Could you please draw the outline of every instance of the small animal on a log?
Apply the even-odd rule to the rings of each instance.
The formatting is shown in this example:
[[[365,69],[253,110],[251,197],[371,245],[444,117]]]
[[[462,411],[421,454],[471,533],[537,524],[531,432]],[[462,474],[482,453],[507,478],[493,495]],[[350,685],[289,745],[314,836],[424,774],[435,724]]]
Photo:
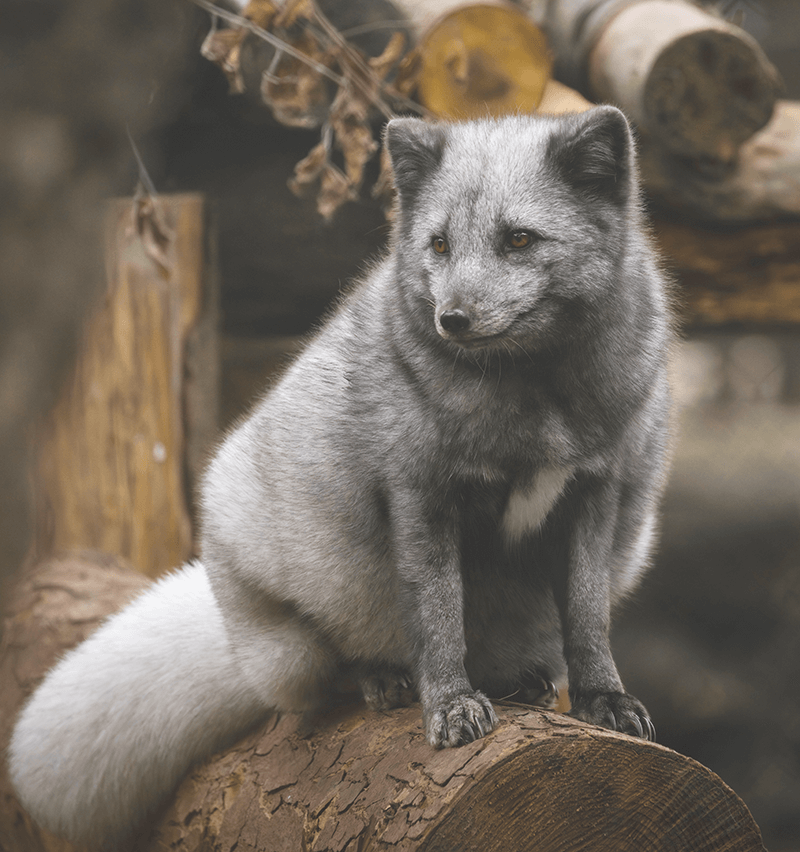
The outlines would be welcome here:
[[[490,734],[497,723],[492,697],[553,707],[557,683],[567,683],[574,717],[649,740],[655,731],[644,705],[625,691],[609,645],[611,610],[636,586],[650,559],[666,468],[670,400],[666,364],[672,336],[668,289],[643,218],[632,134],[624,115],[611,106],[569,116],[517,116],[446,125],[398,117],[384,131],[398,192],[390,247],[343,299],[252,413],[222,441],[205,474],[201,495],[201,557],[162,579],[58,663],[31,697],[17,722],[10,748],[10,773],[22,803],[42,826],[68,839],[100,848],[120,845],[166,799],[190,767],[236,739],[272,711],[313,712],[344,676],[359,683],[369,706],[384,709],[419,698],[425,735],[433,748],[455,747]]]

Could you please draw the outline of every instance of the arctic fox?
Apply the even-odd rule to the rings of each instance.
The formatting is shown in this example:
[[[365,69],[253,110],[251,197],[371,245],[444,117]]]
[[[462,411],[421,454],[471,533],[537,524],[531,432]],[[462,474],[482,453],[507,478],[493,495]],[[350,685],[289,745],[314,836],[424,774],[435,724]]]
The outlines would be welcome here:
[[[205,476],[202,498],[202,561],[181,568],[114,617],[52,670],[21,713],[10,748],[10,770],[21,801],[40,824],[70,839],[97,846],[118,844],[167,797],[190,766],[230,742],[272,709],[301,712],[316,707],[343,671],[357,674],[369,705],[384,708],[419,695],[427,739],[433,747],[457,746],[488,734],[498,721],[489,698],[507,696],[548,706],[566,675],[575,717],[649,739],[655,732],[643,705],[625,692],[610,651],[609,625],[612,606],[634,587],[648,562],[664,476],[669,402],[666,361],[671,332],[664,282],[642,222],[632,134],[621,111],[600,106],[578,116],[523,116],[448,125],[407,118],[390,121],[385,134],[399,194],[390,250],[336,310],[277,384],[221,445]]]

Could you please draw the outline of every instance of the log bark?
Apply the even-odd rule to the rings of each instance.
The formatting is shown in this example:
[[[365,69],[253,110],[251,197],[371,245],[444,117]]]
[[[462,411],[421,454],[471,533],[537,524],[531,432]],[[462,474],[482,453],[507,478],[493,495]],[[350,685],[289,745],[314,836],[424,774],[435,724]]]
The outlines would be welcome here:
[[[2,637],[0,644],[0,751],[5,753],[15,719],[24,701],[58,658],[67,650],[87,638],[102,621],[148,587],[150,581],[123,559],[98,552],[81,552],[55,556],[24,569],[12,593],[4,603]],[[0,848],[5,852],[77,852],[77,848],[36,826],[17,802],[8,778],[6,764],[3,760],[0,764]]]
[[[763,849],[759,831],[743,803],[710,770],[666,748],[584,724],[558,714],[501,701],[498,706],[501,723],[492,735],[460,749],[433,751],[424,739],[418,705],[385,713],[370,712],[361,704],[343,705],[301,726],[296,717],[272,718],[232,748],[214,758],[187,777],[157,822],[146,828],[137,845],[137,852],[283,850],[316,852],[394,849],[446,852],[463,849],[557,852],[648,850],[756,852]],[[134,572],[87,555],[44,563],[27,575],[6,612],[6,639],[0,651],[4,746],[19,705],[58,653],[83,638],[102,616],[126,602],[146,581]],[[21,810],[3,776],[0,839],[8,852],[72,852],[71,848],[36,829]]]
[[[655,223],[655,234],[664,254],[667,267],[679,282],[678,306],[682,311],[685,325],[704,326],[735,323],[777,327],[800,324],[800,222],[777,222],[723,229],[699,226],[695,224],[658,219]]]
[[[106,220],[107,287],[102,300],[85,326],[76,366],[63,385],[59,400],[38,431],[34,480],[36,518],[34,552],[36,558],[63,550],[89,548],[121,554],[150,577],[181,563],[192,553],[192,541],[188,499],[192,476],[216,430],[216,383],[218,356],[216,349],[216,302],[203,199],[195,194],[161,199],[164,221],[139,221],[139,234],[133,224],[131,199],[111,203]]]
[[[556,56],[556,76],[596,100],[612,102],[623,108],[643,132],[654,135],[667,149],[685,156],[732,162],[740,145],[768,122],[777,96],[779,76],[751,35],[684,0],[559,0],[548,5],[546,29]]]
[[[579,723],[565,716],[500,702],[498,729],[486,738],[455,750],[433,751],[424,739],[418,705],[377,715],[359,706],[345,707],[317,721],[313,734],[302,736],[293,717],[275,720],[193,774],[180,788],[172,804],[137,852],[164,852],[169,849],[202,850],[309,850],[313,852],[394,849],[445,852],[464,849],[529,852],[619,852],[647,850],[763,851],[759,830],[743,803],[710,770],[666,748]]]

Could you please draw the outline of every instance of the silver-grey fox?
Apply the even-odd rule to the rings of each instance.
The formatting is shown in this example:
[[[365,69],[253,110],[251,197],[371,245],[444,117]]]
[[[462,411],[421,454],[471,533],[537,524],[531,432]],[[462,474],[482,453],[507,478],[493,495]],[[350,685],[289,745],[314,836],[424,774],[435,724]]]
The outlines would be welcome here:
[[[99,846],[119,844],[170,792],[187,769],[239,735],[271,709],[313,709],[343,670],[357,674],[370,705],[384,708],[420,695],[426,736],[434,747],[456,746],[488,734],[497,720],[489,698],[507,696],[548,705],[566,671],[574,716],[649,739],[655,734],[644,706],[624,691],[608,645],[611,608],[636,584],[648,561],[664,474],[669,404],[666,361],[671,329],[664,283],[643,226],[631,133],[622,112],[604,106],[575,117],[514,117],[445,126],[398,118],[385,131],[399,193],[391,249],[328,320],[279,382],[222,444],[206,475],[202,496],[202,562],[182,567],[113,618],[51,671],[20,715],[10,748],[10,771],[21,801],[42,825],[71,839]]]

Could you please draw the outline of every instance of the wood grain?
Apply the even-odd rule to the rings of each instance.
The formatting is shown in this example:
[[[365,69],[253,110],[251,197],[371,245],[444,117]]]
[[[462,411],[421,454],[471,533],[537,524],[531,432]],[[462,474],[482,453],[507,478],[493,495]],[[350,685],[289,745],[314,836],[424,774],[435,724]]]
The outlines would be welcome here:
[[[34,555],[38,557],[63,550],[88,547],[121,555],[150,577],[183,562],[193,550],[187,495],[186,455],[190,444],[195,458],[202,455],[190,434],[198,430],[207,444],[215,424],[214,387],[217,357],[213,344],[214,331],[205,316],[214,312],[207,278],[204,209],[202,196],[186,195],[160,199],[170,237],[163,258],[154,257],[131,224],[132,200],[111,202],[106,219],[107,286],[103,298],[85,324],[76,365],[64,385],[56,405],[39,429],[34,480],[36,516]],[[202,371],[187,364],[187,343],[194,341],[195,360],[213,351],[209,366]],[[197,392],[187,400],[186,389],[204,381],[209,378],[211,390],[197,403]]]

